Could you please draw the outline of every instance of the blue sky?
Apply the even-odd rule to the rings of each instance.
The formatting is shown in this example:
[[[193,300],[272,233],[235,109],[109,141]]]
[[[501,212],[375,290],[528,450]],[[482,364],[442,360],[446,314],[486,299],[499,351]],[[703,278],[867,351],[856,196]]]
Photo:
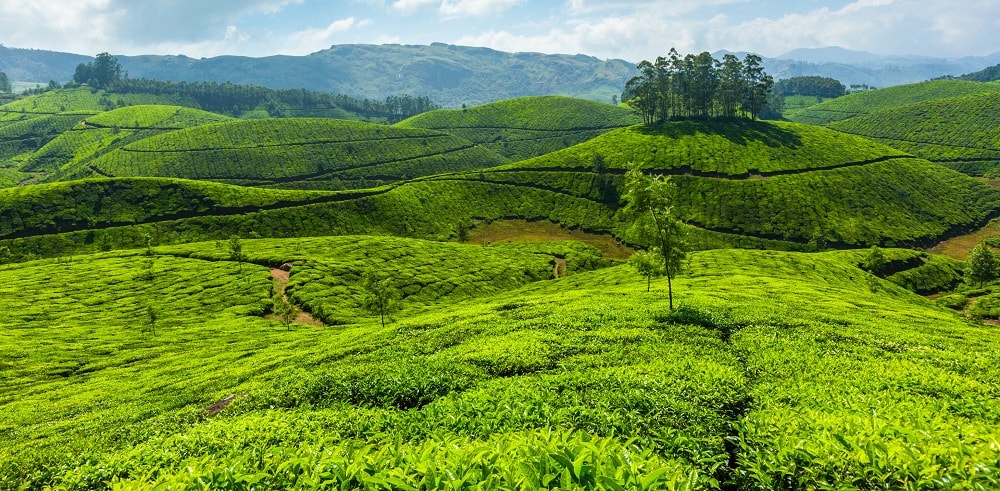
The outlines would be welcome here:
[[[0,0],[0,43],[9,47],[46,49],[92,55],[106,50],[114,54],[182,54],[197,57],[231,54],[254,56],[277,54],[304,55],[337,44],[425,44],[436,42],[488,47],[508,51],[582,54],[635,61],[653,58],[676,46],[680,52],[728,50],[756,52],[773,57],[796,48],[836,46],[882,54],[926,55],[952,57],[992,54],[1000,50],[1000,0],[605,0],[325,0]]]

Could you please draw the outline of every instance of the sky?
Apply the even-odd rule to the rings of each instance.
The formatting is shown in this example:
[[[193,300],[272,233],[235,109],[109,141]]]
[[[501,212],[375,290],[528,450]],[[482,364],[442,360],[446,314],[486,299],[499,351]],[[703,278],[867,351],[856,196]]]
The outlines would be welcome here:
[[[93,55],[106,51],[116,55],[162,54],[185,55],[198,58],[225,55],[263,56],[276,54],[305,55],[338,44],[428,44],[433,42],[494,48],[502,51],[578,54],[638,61],[664,55],[672,46],[682,53],[723,50],[752,51],[765,56],[777,56],[794,49],[834,46],[880,54],[956,57],[991,54],[1000,51],[1000,0],[403,0],[0,0],[0,44],[8,47],[42,49]]]

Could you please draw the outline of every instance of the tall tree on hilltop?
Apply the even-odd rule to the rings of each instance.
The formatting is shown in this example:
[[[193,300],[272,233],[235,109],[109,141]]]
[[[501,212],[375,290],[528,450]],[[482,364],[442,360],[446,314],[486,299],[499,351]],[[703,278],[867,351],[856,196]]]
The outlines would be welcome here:
[[[764,71],[761,57],[754,54],[747,54],[744,60],[743,65],[747,91],[745,95],[745,101],[743,105],[743,109],[748,112],[755,121],[767,103],[768,93],[773,85],[773,78]]]
[[[670,181],[669,177],[659,176],[650,177],[642,173],[638,165],[634,165],[625,175],[623,199],[626,203],[623,212],[634,218],[633,229],[642,241],[654,245],[653,250],[657,250],[662,267],[658,267],[668,279],[669,309],[673,309],[672,279],[683,269],[683,262],[686,256],[683,224],[673,215],[673,203],[677,187]]]
[[[11,92],[11,84],[9,80],[7,75],[0,69],[0,92]]]
[[[81,84],[86,83],[97,88],[105,88],[122,79],[123,68],[115,57],[106,52],[97,55],[94,61],[90,63],[77,65],[73,78],[74,82]]]

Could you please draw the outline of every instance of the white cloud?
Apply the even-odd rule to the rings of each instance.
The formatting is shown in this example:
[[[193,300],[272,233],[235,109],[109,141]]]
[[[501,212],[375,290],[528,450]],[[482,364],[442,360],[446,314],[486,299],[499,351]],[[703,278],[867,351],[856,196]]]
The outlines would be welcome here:
[[[288,35],[284,47],[281,52],[285,54],[308,54],[330,46],[335,35],[356,28],[364,27],[370,24],[370,20],[357,21],[353,16],[345,19],[336,20],[323,29],[313,28],[302,30]]]
[[[391,5],[392,9],[405,14],[411,14],[425,7],[436,4],[440,0],[396,0]]]
[[[440,7],[440,13],[446,18],[455,18],[473,16],[480,16],[492,14],[504,11],[523,3],[526,0],[442,0]]]

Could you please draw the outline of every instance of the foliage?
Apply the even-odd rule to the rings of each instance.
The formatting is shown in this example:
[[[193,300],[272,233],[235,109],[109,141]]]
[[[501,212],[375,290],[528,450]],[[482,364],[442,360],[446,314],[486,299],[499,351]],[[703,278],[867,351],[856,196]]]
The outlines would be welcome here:
[[[77,117],[78,123],[68,131],[64,131],[29,156],[20,167],[25,171],[50,173],[48,180],[61,180],[73,175],[85,176],[94,173],[88,166],[93,159],[114,149],[135,141],[161,133],[204,124],[226,121],[227,117],[195,109],[163,105],[135,105],[112,110],[83,118]]]
[[[884,275],[888,261],[881,249],[873,245],[869,252],[863,257],[860,267],[864,270],[876,275]]]
[[[386,97],[384,101],[360,99],[341,94],[332,94],[301,89],[274,89],[257,85],[250,85],[204,81],[200,82],[177,82],[143,79],[127,79],[117,81],[109,90],[121,94],[151,94],[189,102],[184,105],[237,117],[245,116],[255,110],[264,110],[270,117],[330,117],[348,119],[384,120],[393,123],[414,115],[440,108],[426,96],[394,95]]]
[[[504,100],[469,108],[433,111],[403,121],[396,126],[432,129],[455,135],[481,145],[513,161],[541,155],[577,144],[616,128],[638,123],[639,119],[628,109],[618,106],[560,96],[539,96]]]
[[[943,481],[990,486],[996,476],[998,358],[994,330],[962,319],[890,283],[872,293],[858,264],[863,250],[813,254],[729,250],[692,253],[690,273],[679,279],[684,306],[671,312],[666,299],[641,292],[641,280],[627,266],[573,274],[561,280],[524,283],[486,297],[440,297],[428,308],[404,307],[405,315],[387,330],[362,315],[337,328],[272,329],[274,322],[260,317],[272,283],[265,267],[250,265],[251,285],[237,284],[221,252],[206,244],[159,248],[162,271],[152,282],[132,281],[136,251],[0,266],[3,306],[0,385],[0,488],[136,488],[207,485],[222,489],[384,485],[452,489],[462,485],[487,489],[546,486],[627,489],[808,489],[843,486],[922,489]],[[462,250],[470,254],[452,264],[469,264],[475,253],[510,259],[510,249],[395,239],[376,250],[379,238],[247,239],[244,249],[256,264],[291,258],[335,264],[354,242],[356,272],[386,251],[410,251],[415,258],[441,247],[441,258]],[[155,337],[130,326],[144,298],[161,309]],[[214,418],[204,409],[235,394],[231,405]],[[460,283],[459,268],[437,272]],[[433,256],[420,260],[432,270],[443,263]],[[504,276],[484,269],[483,279]]]
[[[122,146],[94,160],[90,165],[105,175],[122,177],[135,176],[177,177],[249,184],[272,184],[286,186],[292,183],[334,181],[349,187],[370,187],[385,181],[393,181],[449,171],[474,169],[499,164],[500,157],[463,139],[431,130],[397,128],[380,125],[339,120],[290,118],[286,119],[242,120],[198,126],[161,134]]]
[[[646,251],[638,251],[629,258],[628,263],[641,275],[647,278],[647,292],[650,291],[651,278],[660,277],[666,273],[663,266],[662,255],[655,246]]]
[[[6,73],[0,70],[0,92],[11,92],[11,84]]]
[[[973,175],[981,176],[992,171],[997,172],[1000,161],[1000,85],[994,85],[994,91],[955,97],[938,98],[874,112],[829,124],[833,129],[870,138],[909,153]]]
[[[856,92],[837,98],[824,101],[792,117],[792,121],[819,125],[847,119],[861,115],[902,106],[913,103],[937,99],[997,91],[1000,83],[984,83],[959,80],[940,80],[896,86],[875,90]]]
[[[970,252],[966,261],[967,265],[965,272],[966,278],[972,282],[979,284],[980,288],[987,282],[997,277],[997,270],[998,266],[997,261],[988,245],[981,243]]]
[[[104,88],[108,87],[121,79],[123,70],[121,65],[115,57],[106,52],[97,55],[93,62],[77,65],[73,78],[74,82],[81,84],[85,83],[97,88]]]
[[[684,117],[722,117],[731,119],[744,114],[755,121],[767,103],[767,99],[774,80],[763,70],[761,57],[748,53],[742,62],[733,54],[726,54],[721,62],[706,51],[698,55],[689,54],[683,57],[672,47],[667,57],[658,57],[655,62],[643,61],[637,67],[640,73],[626,83],[621,100],[641,114],[646,124]]]
[[[684,228],[674,214],[674,201],[676,194],[676,189],[668,179],[660,176],[649,177],[643,174],[639,167],[635,166],[626,173],[622,198],[626,205],[621,212],[635,220],[632,228],[638,231],[634,234],[645,243],[655,244],[659,259],[659,264],[656,268],[662,270],[668,281],[669,308],[673,309],[673,290],[672,281],[681,271],[686,254],[686,245],[684,241]],[[653,267],[646,270],[652,273]]]
[[[779,80],[774,83],[773,89],[774,95],[787,96],[793,95],[806,96],[813,96],[823,98],[835,98],[845,95],[847,88],[839,81],[830,77],[814,76],[799,76]]]
[[[361,287],[363,292],[361,303],[362,307],[371,313],[380,317],[382,327],[385,328],[385,318],[397,308],[398,291],[393,285],[392,278],[384,271],[378,271],[373,267],[369,267],[362,277]]]

